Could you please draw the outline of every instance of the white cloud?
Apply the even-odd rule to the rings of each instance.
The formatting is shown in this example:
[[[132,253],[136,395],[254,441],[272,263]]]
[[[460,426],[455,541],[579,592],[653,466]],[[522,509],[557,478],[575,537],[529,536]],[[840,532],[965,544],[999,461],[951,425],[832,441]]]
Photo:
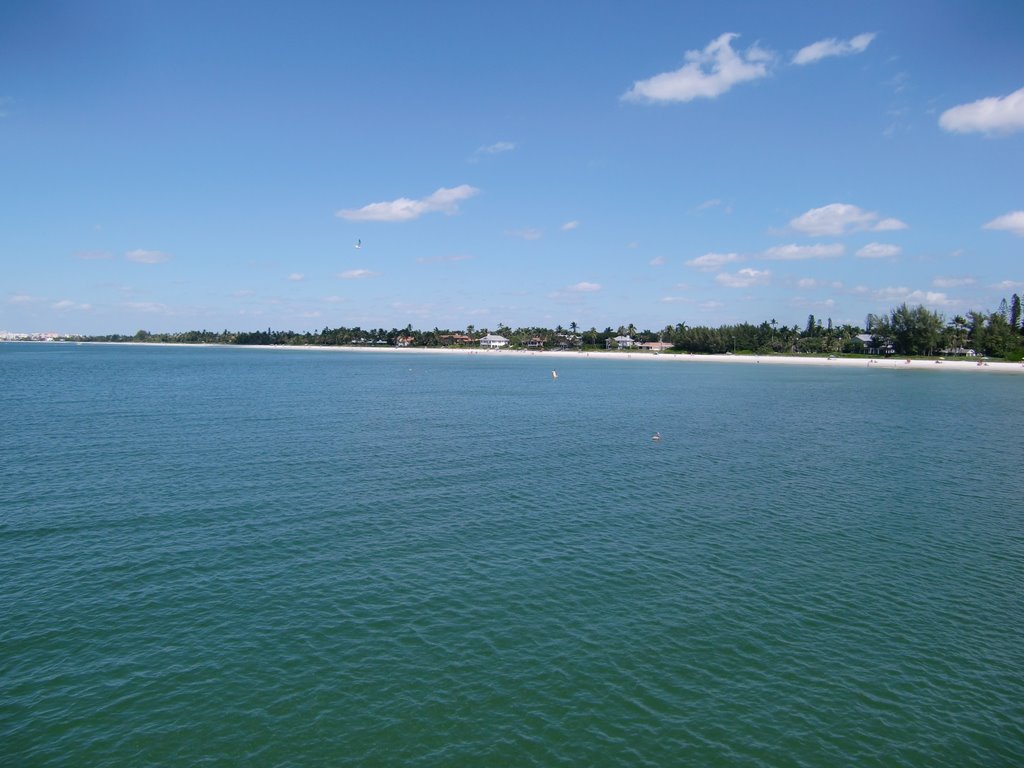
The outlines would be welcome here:
[[[365,269],[355,269],[340,273],[336,276],[342,279],[362,279],[377,276],[378,273]]]
[[[864,33],[847,40],[840,40],[833,38],[818,41],[803,48],[793,56],[792,64],[803,65],[815,62],[827,57],[844,56],[861,53],[866,49],[876,36],[876,33]]]
[[[950,306],[957,304],[944,293],[928,291],[912,290],[901,286],[899,287],[888,287],[878,290],[875,294],[879,299],[892,302],[925,304],[935,306]]]
[[[543,230],[528,228],[512,230],[506,230],[505,234],[511,237],[515,237],[531,241],[541,239],[543,236]]]
[[[600,284],[583,281],[571,286],[567,287],[567,291],[580,293],[589,292],[595,292],[600,290],[601,288]]]
[[[62,300],[53,304],[52,308],[59,311],[78,310],[85,311],[91,310],[91,305],[87,303],[78,303],[68,300]]]
[[[842,282],[838,281],[827,281],[810,278],[804,278],[797,281],[797,286],[802,289],[829,288],[840,290],[843,286]]]
[[[511,151],[516,148],[516,143],[504,141],[500,141],[491,145],[479,147],[476,151],[477,154],[497,154]]]
[[[933,287],[938,288],[951,288],[972,285],[976,282],[975,278],[969,277],[935,277],[932,282]]]
[[[569,231],[574,230],[578,228],[580,222],[576,220],[571,221],[567,222],[561,226],[561,231]]]
[[[691,299],[686,297],[670,296],[666,296],[658,300],[662,303],[691,303],[694,301]]]
[[[440,212],[450,215],[457,213],[459,203],[480,193],[478,189],[469,185],[464,184],[453,188],[441,188],[425,198],[418,200],[403,198],[385,202],[372,203],[356,210],[340,210],[335,215],[350,221],[363,221],[392,222],[413,220],[427,213]]]
[[[896,245],[873,242],[862,247],[856,252],[856,256],[862,258],[884,258],[897,256],[902,252],[902,248]]]
[[[28,304],[43,300],[42,299],[25,294],[14,294],[9,299],[9,303],[16,304]]]
[[[710,199],[699,204],[694,210],[699,212],[707,210],[722,205],[722,200],[715,198],[717,199]]]
[[[304,274],[300,273],[292,273],[286,278],[290,281],[298,282],[304,280]]]
[[[996,218],[984,225],[983,228],[993,230],[1005,230],[1019,236],[1024,236],[1024,210],[1010,212]]]
[[[789,244],[770,248],[763,252],[763,258],[773,260],[799,260],[829,258],[835,258],[843,255],[845,249],[843,244],[825,244],[805,245]]]
[[[624,100],[646,102],[687,102],[697,98],[714,98],[729,90],[736,84],[766,77],[773,55],[755,45],[745,52],[736,52],[731,46],[731,41],[739,35],[726,32],[707,45],[703,51],[689,50],[685,55],[686,64],[678,70],[662,73],[648,79],[634,82],[633,86],[623,96]]]
[[[473,257],[469,255],[446,255],[448,256],[422,257],[417,258],[417,263],[425,264],[442,263],[454,263],[472,259]]]
[[[708,253],[685,262],[686,266],[694,267],[703,271],[713,271],[719,269],[727,264],[735,262],[741,259],[740,255],[736,253]]]
[[[667,263],[667,261],[663,256],[658,256],[653,258],[648,262],[650,266],[661,266]]]
[[[1004,280],[992,286],[992,288],[1000,290],[1008,290],[1013,291],[1020,290],[1024,290],[1024,282],[1020,281]]]
[[[756,285],[763,285],[770,281],[770,271],[764,270],[762,271],[749,268],[744,268],[733,274],[727,273],[721,273],[714,279],[720,284],[732,288],[744,288]]]
[[[874,231],[893,231],[902,230],[908,228],[908,225],[900,220],[895,218],[886,218],[881,220],[871,228]]]
[[[722,308],[724,305],[724,303],[714,300],[709,300],[702,303],[697,306],[701,309],[712,310]]]
[[[807,211],[789,222],[791,228],[811,236],[837,236],[870,229],[877,231],[889,231],[907,228],[905,222],[892,218],[879,219],[879,213],[866,211],[854,205],[841,203],[833,203]]]
[[[994,97],[984,98],[974,102],[953,107],[943,112],[939,119],[939,124],[945,131],[960,133],[980,132],[987,135],[1006,134],[1024,129],[1024,87],[1004,97]]]
[[[156,264],[165,262],[171,259],[170,255],[162,252],[138,249],[125,253],[125,258],[129,261],[144,264]]]
[[[168,311],[166,305],[156,302],[128,302],[123,306],[133,310],[148,312],[160,313]]]

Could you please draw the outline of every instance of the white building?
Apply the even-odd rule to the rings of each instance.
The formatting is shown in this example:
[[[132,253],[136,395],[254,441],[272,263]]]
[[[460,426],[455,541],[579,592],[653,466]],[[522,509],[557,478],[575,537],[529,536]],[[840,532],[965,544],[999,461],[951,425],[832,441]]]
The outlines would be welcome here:
[[[496,349],[504,347],[509,344],[509,339],[496,334],[489,334],[480,339],[480,346],[483,348]]]

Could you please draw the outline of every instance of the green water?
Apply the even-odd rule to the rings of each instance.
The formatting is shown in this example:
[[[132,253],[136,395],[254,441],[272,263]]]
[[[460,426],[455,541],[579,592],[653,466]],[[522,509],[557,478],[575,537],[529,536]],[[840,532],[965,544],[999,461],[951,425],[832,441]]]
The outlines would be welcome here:
[[[238,765],[433,765],[1010,766],[1024,764],[1023,377],[858,369],[728,366],[488,355],[460,357],[311,351],[4,344],[0,346],[0,462],[0,764],[7,766]]]

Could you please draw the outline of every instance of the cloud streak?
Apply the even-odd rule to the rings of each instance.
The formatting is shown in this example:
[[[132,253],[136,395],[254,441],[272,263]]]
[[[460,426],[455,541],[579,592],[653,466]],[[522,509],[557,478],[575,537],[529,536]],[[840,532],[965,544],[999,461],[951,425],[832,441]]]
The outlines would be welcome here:
[[[843,255],[845,249],[842,244],[824,244],[806,245],[788,244],[769,248],[764,252],[763,257],[770,260],[800,260],[830,258],[835,258]]]
[[[880,219],[878,213],[864,210],[855,205],[840,203],[833,203],[819,208],[811,209],[790,221],[789,226],[795,230],[811,236],[840,236],[863,230],[884,231],[893,231],[907,228],[906,224],[898,219],[892,218]]]
[[[856,252],[856,256],[860,258],[872,259],[894,257],[899,255],[902,251],[901,247],[891,244],[887,244],[872,242],[862,247]]]
[[[163,252],[140,249],[136,249],[125,253],[125,259],[134,263],[145,264],[155,264],[167,262],[173,257]]]
[[[704,271],[713,271],[721,268],[727,264],[736,262],[741,259],[740,255],[736,253],[708,253],[701,256],[686,261],[685,265]]]
[[[731,42],[739,35],[725,32],[700,51],[692,50],[685,53],[686,64],[679,69],[659,74],[645,80],[636,81],[622,98],[627,101],[654,103],[661,102],[687,102],[699,98],[716,98],[738,84],[767,77],[773,54],[755,45],[744,52],[738,52],[732,48]]]
[[[841,40],[834,38],[825,39],[811,44],[799,50],[792,59],[792,63],[798,65],[804,65],[816,62],[829,57],[846,56],[861,53],[866,50],[878,33],[864,33],[847,40]]]
[[[759,285],[767,284],[770,280],[771,275],[770,271],[764,270],[758,270],[750,268],[744,268],[735,273],[721,273],[716,276],[715,280],[721,285],[732,288],[744,288]]]
[[[458,212],[458,207],[460,203],[478,194],[480,189],[464,184],[453,188],[440,188],[429,196],[419,199],[400,198],[390,201],[372,203],[357,209],[345,209],[337,212],[336,216],[351,221],[378,222],[397,222],[413,220],[429,213],[439,212],[448,215],[452,215]]]

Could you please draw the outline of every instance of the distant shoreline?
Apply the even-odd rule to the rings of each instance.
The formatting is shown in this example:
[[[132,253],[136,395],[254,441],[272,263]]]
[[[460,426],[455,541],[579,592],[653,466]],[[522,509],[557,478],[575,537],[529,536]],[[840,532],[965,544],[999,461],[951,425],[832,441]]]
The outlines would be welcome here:
[[[658,353],[643,351],[540,351],[499,349],[459,348],[334,346],[306,345],[245,345],[155,342],[91,342],[78,342],[83,345],[244,349],[271,350],[298,350],[343,353],[385,353],[415,355],[451,355],[519,358],[619,360],[641,360],[663,363],[714,363],[783,365],[900,370],[954,371],[1017,374],[1024,375],[1024,363],[955,359],[911,359],[900,357],[879,358],[809,357],[778,355],[730,354]]]

